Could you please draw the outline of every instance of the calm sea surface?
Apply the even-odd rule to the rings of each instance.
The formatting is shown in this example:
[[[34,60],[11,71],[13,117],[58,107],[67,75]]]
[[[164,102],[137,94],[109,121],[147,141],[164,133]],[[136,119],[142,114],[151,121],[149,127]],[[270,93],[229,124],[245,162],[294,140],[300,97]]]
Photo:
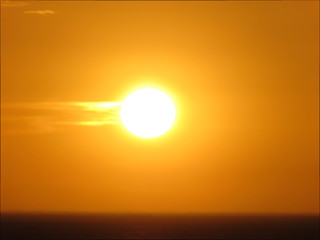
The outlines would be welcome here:
[[[11,239],[15,240],[32,239],[44,240],[51,239],[86,239],[90,240],[101,239],[301,239],[305,240],[312,239],[319,239],[319,216],[242,216],[220,215],[61,215],[7,215],[1,215],[1,233],[2,239]]]

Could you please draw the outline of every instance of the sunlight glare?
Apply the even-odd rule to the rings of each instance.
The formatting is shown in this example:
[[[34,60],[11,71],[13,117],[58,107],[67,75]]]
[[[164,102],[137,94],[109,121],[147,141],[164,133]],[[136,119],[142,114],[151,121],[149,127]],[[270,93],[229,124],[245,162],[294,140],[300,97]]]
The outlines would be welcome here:
[[[133,134],[140,137],[145,138],[151,138],[159,136],[163,134],[169,130],[173,124],[175,119],[176,112],[175,111],[175,107],[171,99],[166,94],[159,90],[151,88],[144,88],[134,92],[125,99],[122,103],[121,111],[120,113],[122,122],[127,129]]]

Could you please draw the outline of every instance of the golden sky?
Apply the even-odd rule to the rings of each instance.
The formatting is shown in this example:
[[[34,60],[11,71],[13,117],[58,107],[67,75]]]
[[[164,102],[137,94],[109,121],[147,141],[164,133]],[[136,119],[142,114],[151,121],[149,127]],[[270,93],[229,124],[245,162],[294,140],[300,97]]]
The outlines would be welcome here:
[[[154,2],[70,1],[24,2],[2,1],[1,22],[1,205],[3,212],[147,212],[170,213],[319,213],[319,1],[256,1]],[[177,118],[172,129],[162,136],[154,139],[143,139],[132,135],[123,126],[119,118],[119,103],[134,90],[145,86],[157,87],[170,95],[176,106]]]

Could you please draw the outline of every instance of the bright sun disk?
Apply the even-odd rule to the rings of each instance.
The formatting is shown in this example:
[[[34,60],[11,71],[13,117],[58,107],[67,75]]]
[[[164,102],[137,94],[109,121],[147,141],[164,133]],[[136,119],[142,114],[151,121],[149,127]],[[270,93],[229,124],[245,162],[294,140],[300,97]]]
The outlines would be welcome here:
[[[121,119],[125,127],[133,134],[140,137],[147,138],[151,138],[159,136],[163,134],[169,130],[173,124],[175,119],[175,107],[171,99],[166,94],[159,90],[151,88],[145,88],[136,91],[129,95],[122,103],[121,109],[120,113]]]

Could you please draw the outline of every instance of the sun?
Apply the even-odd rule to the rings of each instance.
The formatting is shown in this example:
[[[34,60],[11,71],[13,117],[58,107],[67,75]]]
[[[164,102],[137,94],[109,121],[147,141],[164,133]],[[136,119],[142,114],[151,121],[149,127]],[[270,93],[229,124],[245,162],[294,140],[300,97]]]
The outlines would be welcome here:
[[[144,138],[150,138],[157,137],[163,134],[169,130],[173,124],[175,120],[176,113],[174,104],[168,95],[157,89],[151,88],[144,88],[135,91],[131,94],[122,102],[120,114],[122,122],[126,129],[136,136]]]

